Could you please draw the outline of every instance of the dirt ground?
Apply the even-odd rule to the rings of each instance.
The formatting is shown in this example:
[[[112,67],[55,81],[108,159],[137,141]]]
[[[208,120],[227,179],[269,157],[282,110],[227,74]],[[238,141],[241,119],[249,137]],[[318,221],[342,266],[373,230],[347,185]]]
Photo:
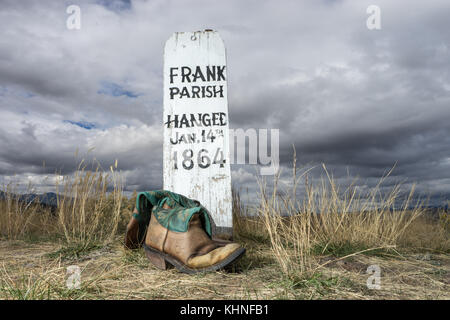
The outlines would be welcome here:
[[[93,249],[83,255],[75,256],[65,253],[57,243],[47,242],[0,241],[0,299],[450,299],[450,263],[448,254],[417,253],[376,256],[356,255],[343,259],[327,256],[318,257],[316,263],[322,266],[312,274],[295,281],[283,276],[271,256],[270,248],[266,245],[251,241],[242,244],[247,248],[246,254],[232,270],[212,273],[192,275],[181,274],[175,269],[161,271],[149,264],[142,250],[129,251],[123,249],[119,239],[114,244]],[[66,282],[69,276],[68,267],[74,265],[80,268],[81,287],[77,289],[68,289]],[[374,265],[380,272],[380,289],[369,289],[367,285],[370,275],[367,271],[368,267]]]

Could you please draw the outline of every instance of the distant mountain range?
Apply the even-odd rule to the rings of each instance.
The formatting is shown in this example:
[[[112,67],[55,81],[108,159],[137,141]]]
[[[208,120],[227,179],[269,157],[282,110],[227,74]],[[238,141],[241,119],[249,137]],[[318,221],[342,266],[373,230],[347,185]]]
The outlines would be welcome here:
[[[26,203],[33,202],[37,202],[43,205],[51,207],[57,207],[57,197],[56,193],[50,192],[49,193],[39,194],[29,194],[13,195],[14,197],[18,197],[19,201],[28,202]],[[5,192],[1,191],[0,192],[0,199],[4,199],[7,197],[6,196]]]
[[[42,205],[50,207],[55,210],[57,206],[57,197],[56,193],[50,192],[42,194],[15,194],[12,196],[20,198],[18,200],[28,203],[36,201]],[[449,211],[449,207],[448,203],[446,204],[438,205],[434,205],[423,206],[422,208],[426,210],[428,214],[431,214],[431,216],[437,216],[438,213],[442,211]],[[0,200],[6,198],[6,193],[0,190]]]

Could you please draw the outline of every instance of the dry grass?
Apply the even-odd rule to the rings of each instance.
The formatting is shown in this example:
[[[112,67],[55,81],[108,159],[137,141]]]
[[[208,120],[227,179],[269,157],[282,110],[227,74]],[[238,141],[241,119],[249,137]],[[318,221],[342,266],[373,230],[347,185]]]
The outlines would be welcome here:
[[[58,208],[54,213],[36,203],[28,204],[18,200],[12,187],[5,188],[6,196],[0,203],[0,288],[0,299],[257,299],[449,299],[449,216],[442,212],[440,219],[428,219],[419,203],[411,205],[414,189],[397,210],[390,210],[399,200],[400,186],[395,186],[389,193],[382,193],[380,189],[385,177],[369,193],[363,194],[352,186],[341,190],[324,166],[325,178],[315,185],[308,180],[308,169],[299,174],[294,162],[292,184],[287,189],[281,189],[275,176],[274,188],[269,189],[265,181],[260,180],[260,202],[257,208],[245,207],[238,191],[233,191],[233,208],[235,239],[247,248],[247,253],[234,268],[233,272],[218,272],[191,276],[179,273],[175,270],[159,271],[149,264],[142,250],[124,250],[122,245],[123,227],[130,217],[134,201],[123,196],[120,176],[114,171],[116,164],[107,174],[98,167],[90,171],[82,162],[76,173],[60,180],[57,186]],[[382,290],[369,290],[366,285],[368,265],[378,264],[382,271]],[[67,268],[70,264],[82,268],[82,289],[75,290],[66,288]],[[304,197],[297,199],[297,189],[300,183],[304,184],[306,192]],[[38,233],[46,236],[44,241],[38,237],[29,237]]]
[[[441,253],[450,253],[450,215],[448,212],[440,211],[437,217],[432,217],[429,215],[425,214],[417,218],[405,231],[399,238],[398,242],[401,247],[416,251],[423,251]]]
[[[20,197],[18,191],[18,186],[11,183],[2,187],[2,198],[0,198],[0,236],[9,239],[18,239],[37,234],[50,234],[54,232],[51,213],[49,208],[44,207],[35,201],[23,201]],[[28,186],[28,193],[32,193],[32,187]]]
[[[57,213],[59,225],[67,243],[82,243],[88,246],[93,243],[111,241],[116,234],[119,223],[121,219],[121,214],[123,195],[120,175],[115,172],[112,165],[109,173],[105,174],[98,165],[94,170],[88,170],[82,161],[77,170],[73,175],[63,177],[62,181],[58,182],[56,186],[58,198],[58,206]],[[117,168],[117,160],[114,167]],[[112,190],[108,193],[110,187]]]
[[[247,256],[239,263],[235,272],[220,272],[192,275],[182,274],[173,269],[162,271],[155,268],[149,263],[141,250],[125,251],[117,238],[111,245],[92,251],[89,255],[72,259],[51,258],[48,254],[58,249],[58,245],[50,243],[32,243],[20,241],[6,242],[0,240],[0,299],[387,299],[450,299],[449,287],[450,263],[448,256],[434,254],[428,257],[416,254],[393,258],[359,255],[337,261],[328,257],[322,257],[323,261],[332,261],[313,275],[299,279],[293,279],[283,276],[276,261],[272,258],[270,246],[251,241],[242,243],[248,248]],[[377,263],[381,269],[381,290],[369,290],[366,286],[368,276],[366,272],[367,266]],[[66,288],[67,266],[78,265],[81,270],[81,289]]]
[[[0,199],[0,237],[7,239],[22,239],[26,238],[41,239],[51,238],[60,240],[65,246],[88,247],[111,242],[123,226],[128,216],[124,217],[131,211],[126,206],[128,200],[123,196],[121,176],[115,170],[117,166],[117,162],[110,168],[110,172],[104,172],[99,164],[93,164],[89,167],[82,160],[77,170],[73,174],[64,176],[56,175],[56,186],[55,191],[57,198],[57,210],[39,204],[37,199],[27,202],[20,198],[20,193],[11,184],[3,188],[4,199]],[[35,193],[30,185],[27,189],[27,193]]]
[[[265,181],[260,181],[261,202],[259,212],[269,236],[273,252],[284,274],[294,278],[309,276],[318,270],[314,260],[315,256],[330,253],[337,255],[345,255],[357,252],[365,252],[396,248],[400,238],[410,226],[423,212],[419,204],[410,209],[414,188],[399,209],[392,210],[398,199],[400,186],[395,186],[388,194],[383,194],[379,189],[385,177],[381,179],[379,184],[367,194],[360,194],[351,186],[341,191],[338,186],[328,172],[325,166],[323,166],[326,177],[317,185],[308,184],[307,170],[299,176],[294,165],[292,187],[287,190],[278,190],[278,176],[275,177],[274,186],[269,194]],[[296,200],[296,192],[298,185],[301,180],[305,182],[306,196],[300,200]]]

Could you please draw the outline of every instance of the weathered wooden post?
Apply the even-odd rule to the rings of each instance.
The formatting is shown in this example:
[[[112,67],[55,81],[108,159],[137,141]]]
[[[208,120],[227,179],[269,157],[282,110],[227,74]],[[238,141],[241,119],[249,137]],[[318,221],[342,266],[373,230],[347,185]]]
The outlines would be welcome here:
[[[166,41],[164,53],[164,175],[164,189],[172,191],[200,201],[210,212],[216,225],[215,236],[232,238],[232,202],[229,145],[226,57],[224,43],[217,32],[209,30],[194,32],[176,32]]]

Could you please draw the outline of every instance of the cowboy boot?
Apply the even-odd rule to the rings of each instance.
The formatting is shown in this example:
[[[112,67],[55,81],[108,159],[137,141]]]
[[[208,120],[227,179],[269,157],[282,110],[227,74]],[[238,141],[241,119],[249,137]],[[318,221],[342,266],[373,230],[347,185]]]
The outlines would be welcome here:
[[[190,274],[200,272],[213,271],[222,269],[239,259],[245,253],[245,249],[238,244],[226,241],[214,241],[208,236],[203,227],[200,215],[196,212],[191,218],[188,224],[187,232],[179,232],[170,230],[159,223],[156,217],[152,214],[148,228],[144,246],[147,256],[152,263],[157,267],[164,270],[171,266],[175,266],[179,271]]]
[[[135,249],[140,248],[142,244],[146,233],[146,227],[144,227],[145,222],[141,223],[139,221],[136,217],[140,217],[137,208],[135,208],[132,216],[126,228],[125,239],[124,244],[125,248],[130,249]],[[164,209],[171,209],[166,203],[163,206]]]
[[[128,224],[127,224],[124,242],[125,248],[130,249],[135,249],[139,247],[140,247],[142,241],[140,241],[139,232],[139,222],[137,218],[135,217],[138,213],[137,209],[135,208],[133,212],[133,214]]]

